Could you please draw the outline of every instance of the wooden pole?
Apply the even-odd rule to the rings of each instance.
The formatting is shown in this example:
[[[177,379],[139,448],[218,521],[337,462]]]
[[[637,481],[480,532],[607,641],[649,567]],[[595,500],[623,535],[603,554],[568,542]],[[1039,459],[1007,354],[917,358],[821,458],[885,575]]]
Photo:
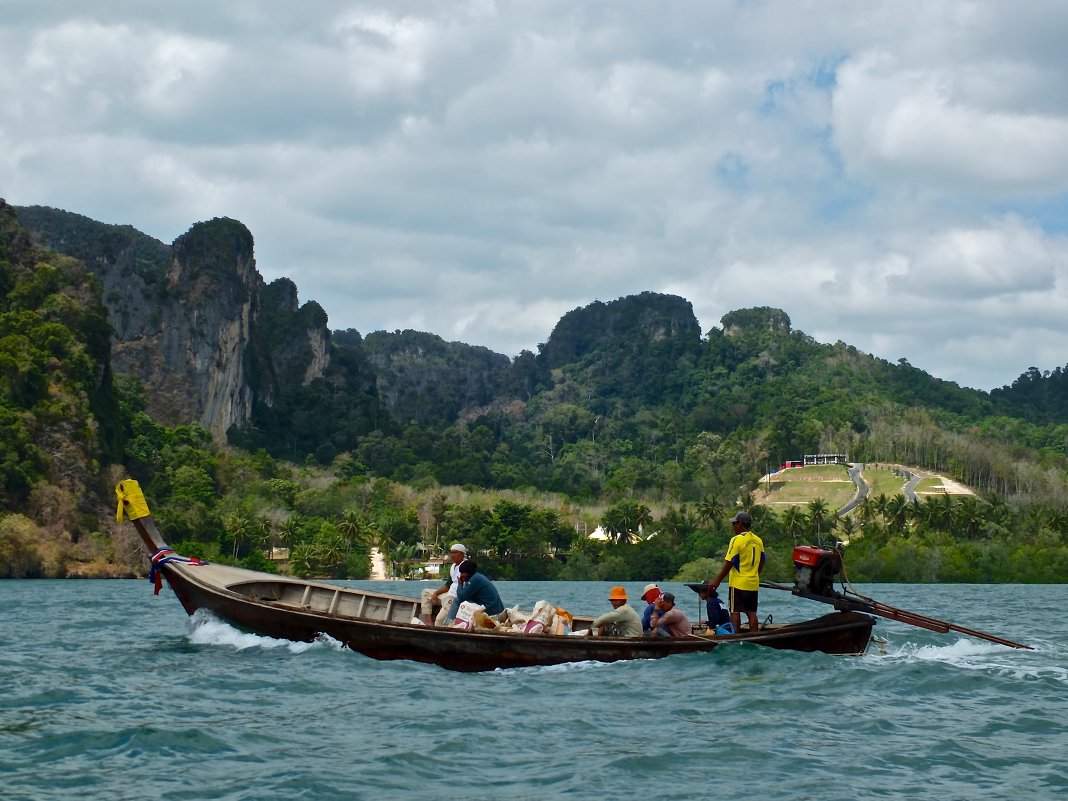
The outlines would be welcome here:
[[[821,596],[810,593],[797,592],[793,586],[761,581],[760,586],[765,588],[789,591],[798,596],[830,604],[840,611],[854,611],[872,614],[940,633],[954,631],[1017,649],[1035,650],[1030,646],[980,631],[886,605],[874,600],[837,594],[833,596]]]

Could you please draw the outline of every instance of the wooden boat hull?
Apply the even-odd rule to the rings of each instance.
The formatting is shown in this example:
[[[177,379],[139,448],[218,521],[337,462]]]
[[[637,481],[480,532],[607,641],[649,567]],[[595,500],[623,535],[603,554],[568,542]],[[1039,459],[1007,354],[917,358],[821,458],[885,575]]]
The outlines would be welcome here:
[[[430,663],[456,671],[476,671],[589,661],[609,662],[639,659],[655,659],[678,654],[710,652],[722,644],[748,642],[774,648],[835,654],[860,654],[867,648],[874,618],[854,612],[836,612],[802,623],[765,628],[758,632],[721,637],[694,635],[678,638],[623,638],[537,635],[438,628],[411,623],[420,612],[418,599],[277,576],[221,565],[171,561],[158,568],[190,616],[202,608],[236,627],[267,637],[309,642],[324,634],[365,655],[382,660],[402,659]],[[166,546],[149,516],[133,521],[146,544],[155,553]]]

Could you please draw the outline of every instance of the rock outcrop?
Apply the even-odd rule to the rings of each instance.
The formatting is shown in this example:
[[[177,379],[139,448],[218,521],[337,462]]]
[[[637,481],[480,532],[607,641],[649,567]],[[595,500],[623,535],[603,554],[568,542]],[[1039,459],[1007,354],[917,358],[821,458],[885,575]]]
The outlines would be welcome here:
[[[448,424],[454,421],[463,410],[491,403],[498,398],[510,372],[509,358],[483,347],[447,341],[434,334],[406,330],[393,332],[378,331],[367,335],[363,343],[364,351],[377,376],[377,391],[394,417],[401,422],[414,421],[421,424]],[[339,344],[346,342],[345,334],[339,334]]]
[[[700,347],[701,331],[690,302],[680,297],[649,292],[645,292],[606,303],[597,301],[587,306],[570,311],[559,321],[538,356],[544,370],[579,361],[588,354],[604,349],[612,350],[622,347],[643,349],[663,343],[674,343],[686,350],[695,350]]]
[[[329,362],[329,332],[325,312],[314,302],[299,310],[295,284],[283,278],[267,288],[255,267],[253,235],[238,221],[222,218],[196,224],[169,246],[126,226],[107,225],[70,212],[42,207],[19,208],[19,220],[49,248],[82,260],[102,286],[113,333],[112,362],[115,370],[136,375],[145,385],[149,414],[170,426],[197,421],[221,441],[230,428],[250,425],[256,400],[269,406],[280,381],[310,382],[324,374]],[[261,321],[260,306],[266,298],[267,320]]]

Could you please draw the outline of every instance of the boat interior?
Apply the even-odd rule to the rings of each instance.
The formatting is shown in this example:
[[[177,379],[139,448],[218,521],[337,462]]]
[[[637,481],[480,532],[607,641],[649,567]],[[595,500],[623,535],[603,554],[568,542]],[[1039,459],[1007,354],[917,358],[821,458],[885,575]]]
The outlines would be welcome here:
[[[420,599],[373,594],[352,588],[281,581],[258,580],[241,582],[229,585],[229,590],[253,600],[298,610],[334,616],[366,619],[383,622],[410,623],[420,612]]]
[[[278,580],[245,580],[226,585],[228,590],[254,601],[294,610],[333,616],[403,624],[411,624],[413,617],[421,616],[421,604],[419,598],[385,595],[351,588]],[[588,627],[592,617],[576,616],[573,623],[576,629]]]

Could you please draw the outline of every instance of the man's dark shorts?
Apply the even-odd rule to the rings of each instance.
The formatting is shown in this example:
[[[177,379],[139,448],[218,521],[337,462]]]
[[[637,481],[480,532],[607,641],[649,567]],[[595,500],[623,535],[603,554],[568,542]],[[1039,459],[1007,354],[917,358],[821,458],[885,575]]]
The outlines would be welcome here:
[[[756,612],[758,608],[758,591],[742,590],[731,588],[729,597],[730,609],[732,613]]]

